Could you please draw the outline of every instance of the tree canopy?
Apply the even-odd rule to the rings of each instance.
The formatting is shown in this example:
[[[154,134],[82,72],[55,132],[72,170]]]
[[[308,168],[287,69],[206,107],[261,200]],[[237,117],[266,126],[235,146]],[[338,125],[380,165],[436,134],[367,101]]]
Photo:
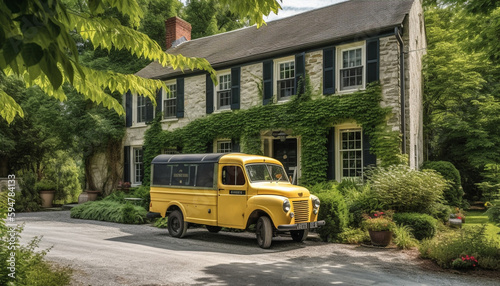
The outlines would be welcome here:
[[[159,62],[163,66],[169,66],[175,69],[196,69],[208,71],[216,81],[215,72],[207,61],[201,58],[190,58],[179,55],[166,54],[159,44],[137,30],[145,14],[137,0],[55,0],[50,1],[34,0],[0,1],[0,69],[4,75],[16,75],[24,80],[27,87],[38,86],[47,94],[61,101],[68,99],[62,88],[63,83],[69,83],[86,98],[114,110],[119,114],[125,114],[122,105],[103,90],[124,94],[128,91],[148,97],[154,102],[156,90],[162,87],[166,88],[165,84],[158,80],[144,79],[136,76],[88,68],[81,64],[77,46],[73,37],[74,32],[84,40],[91,43],[93,47],[109,51],[113,49],[124,50],[137,57]],[[249,18],[251,23],[255,23],[259,26],[264,24],[263,15],[267,15],[271,12],[276,12],[281,8],[277,0],[249,0],[241,1],[219,0],[217,2],[240,16]],[[10,123],[18,115],[22,117],[24,113],[20,105],[2,89],[0,93],[0,116]],[[115,18],[105,13],[111,9],[128,18],[131,27],[124,26]],[[73,5],[75,1],[83,8],[78,11],[68,9],[68,3]]]

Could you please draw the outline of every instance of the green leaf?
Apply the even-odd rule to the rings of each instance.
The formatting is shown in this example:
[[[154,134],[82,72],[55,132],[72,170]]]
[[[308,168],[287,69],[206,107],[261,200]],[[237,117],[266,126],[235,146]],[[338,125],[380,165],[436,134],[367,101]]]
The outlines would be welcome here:
[[[63,78],[61,73],[54,58],[51,56],[49,52],[45,51],[44,52],[44,56],[42,60],[40,62],[40,67],[47,77],[52,85],[54,90],[57,90],[61,85],[63,81]]]
[[[43,52],[42,48],[38,45],[34,43],[29,43],[24,45],[21,53],[24,61],[27,67],[29,67],[35,65],[39,63],[43,56]]]
[[[20,117],[24,117],[24,113],[20,105],[16,103],[16,101],[10,96],[3,91],[3,89],[0,89],[0,116],[6,120],[9,124],[13,121],[16,115],[19,115]]]
[[[6,64],[10,64],[17,56],[21,51],[23,45],[23,41],[17,37],[9,37],[11,38],[7,38],[3,46],[3,54]]]

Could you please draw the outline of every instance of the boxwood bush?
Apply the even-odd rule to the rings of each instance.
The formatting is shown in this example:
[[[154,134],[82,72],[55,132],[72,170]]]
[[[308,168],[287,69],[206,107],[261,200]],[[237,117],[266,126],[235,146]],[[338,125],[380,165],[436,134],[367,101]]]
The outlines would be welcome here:
[[[317,230],[323,241],[328,241],[333,242],[339,240],[339,235],[348,227],[348,213],[347,206],[343,197],[334,184],[321,184],[321,186],[314,186],[310,188],[321,201],[320,210],[318,216],[318,220],[325,220],[325,225]]]
[[[449,181],[449,186],[444,189],[443,196],[445,204],[453,206],[461,206],[462,202],[462,198],[464,194],[461,184],[461,177],[459,172],[453,164],[449,162],[445,161],[427,161],[422,165],[422,169],[431,169],[436,171]]]
[[[409,226],[411,229],[412,233],[416,239],[421,240],[427,238],[431,238],[435,236],[437,229],[437,220],[431,216],[426,214],[416,213],[394,213],[393,219],[398,225],[402,225]]]

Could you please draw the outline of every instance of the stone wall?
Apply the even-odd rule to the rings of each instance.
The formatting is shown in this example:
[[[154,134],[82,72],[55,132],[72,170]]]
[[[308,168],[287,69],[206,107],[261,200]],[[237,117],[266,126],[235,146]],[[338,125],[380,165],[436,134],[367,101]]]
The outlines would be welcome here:
[[[305,67],[306,73],[309,77],[311,86],[314,94],[322,94],[323,90],[322,91],[323,83],[323,54],[322,50],[318,51],[314,51],[306,54],[305,59]]]
[[[382,100],[381,107],[390,107],[392,111],[392,116],[388,119],[388,124],[393,131],[401,131],[401,113],[400,84],[399,75],[400,71],[399,56],[399,46],[395,36],[390,36],[388,37],[380,38],[380,71],[379,76],[382,89]]]

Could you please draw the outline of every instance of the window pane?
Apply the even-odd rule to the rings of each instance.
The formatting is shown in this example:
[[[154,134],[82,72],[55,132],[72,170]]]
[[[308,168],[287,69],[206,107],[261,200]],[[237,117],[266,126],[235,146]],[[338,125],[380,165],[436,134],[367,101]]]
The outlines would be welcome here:
[[[340,151],[342,163],[341,165],[342,173],[344,177],[357,177],[362,175],[362,163],[361,134],[361,130],[346,130],[340,132],[341,147]]]

